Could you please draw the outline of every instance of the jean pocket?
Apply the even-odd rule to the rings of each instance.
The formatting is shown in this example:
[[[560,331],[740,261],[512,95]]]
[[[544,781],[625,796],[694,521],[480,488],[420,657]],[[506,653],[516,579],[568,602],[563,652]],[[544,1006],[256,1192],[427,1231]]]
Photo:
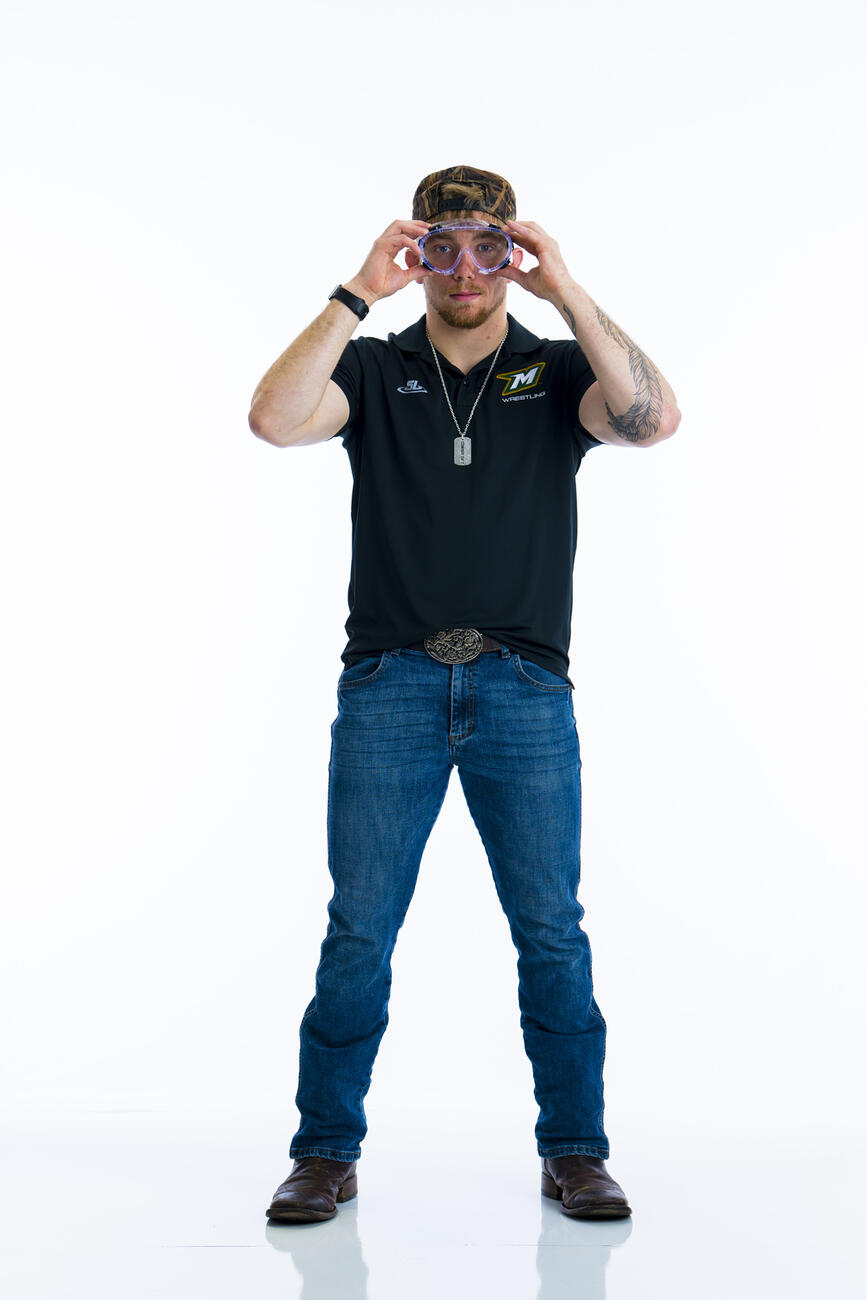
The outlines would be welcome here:
[[[338,690],[363,686],[377,678],[382,674],[386,667],[390,657],[389,650],[377,655],[366,656],[343,669],[338,681]]]
[[[572,689],[569,682],[559,675],[529,660],[522,660],[518,654],[513,652],[511,656],[513,666],[518,678],[539,690],[553,692],[561,691],[568,692]]]

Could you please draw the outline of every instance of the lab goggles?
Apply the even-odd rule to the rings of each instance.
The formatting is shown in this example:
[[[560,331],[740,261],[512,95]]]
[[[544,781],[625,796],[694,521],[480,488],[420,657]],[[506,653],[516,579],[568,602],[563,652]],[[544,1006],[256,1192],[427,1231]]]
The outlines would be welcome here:
[[[508,232],[494,225],[470,221],[436,224],[417,241],[422,263],[431,270],[441,275],[451,275],[456,269],[466,248],[471,258],[480,274],[491,274],[509,263],[512,254],[513,242]],[[473,232],[461,235],[456,232]]]

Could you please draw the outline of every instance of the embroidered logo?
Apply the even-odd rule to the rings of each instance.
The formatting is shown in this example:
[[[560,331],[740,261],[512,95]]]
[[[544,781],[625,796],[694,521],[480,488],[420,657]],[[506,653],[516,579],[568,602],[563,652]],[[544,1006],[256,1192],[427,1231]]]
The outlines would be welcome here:
[[[402,394],[427,393],[428,390],[423,387],[417,379],[410,379],[405,386],[398,387],[397,391]]]
[[[496,378],[505,381],[501,396],[506,397],[518,392],[522,392],[536,387],[539,381],[546,364],[544,361],[533,365],[524,370],[518,370],[497,374]]]

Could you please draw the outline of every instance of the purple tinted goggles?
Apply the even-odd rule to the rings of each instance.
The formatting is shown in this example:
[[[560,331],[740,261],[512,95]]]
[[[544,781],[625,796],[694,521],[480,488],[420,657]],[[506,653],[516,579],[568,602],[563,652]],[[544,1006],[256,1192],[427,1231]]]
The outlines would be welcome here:
[[[457,267],[465,250],[469,251],[471,259],[481,274],[490,274],[500,269],[511,260],[513,242],[508,232],[494,225],[470,221],[436,224],[417,241],[423,264],[434,272],[445,275],[452,274]],[[458,231],[474,232],[462,238],[457,235]]]

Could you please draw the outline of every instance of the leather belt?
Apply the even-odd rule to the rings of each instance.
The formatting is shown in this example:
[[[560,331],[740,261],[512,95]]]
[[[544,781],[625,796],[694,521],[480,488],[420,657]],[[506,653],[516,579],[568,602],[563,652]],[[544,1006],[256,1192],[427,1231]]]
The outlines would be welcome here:
[[[446,664],[467,662],[474,659],[481,653],[502,649],[502,643],[474,628],[447,628],[425,638],[423,642],[414,643],[404,648],[415,650],[425,650],[432,657]]]

